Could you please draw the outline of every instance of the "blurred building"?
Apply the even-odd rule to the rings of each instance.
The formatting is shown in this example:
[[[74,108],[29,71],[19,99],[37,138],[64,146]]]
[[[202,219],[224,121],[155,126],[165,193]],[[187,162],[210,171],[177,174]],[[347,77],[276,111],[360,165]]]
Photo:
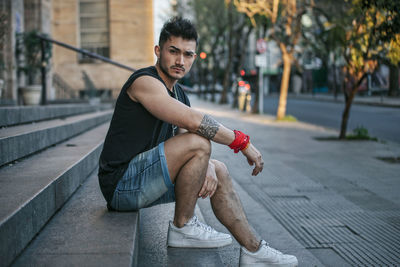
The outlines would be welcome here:
[[[16,34],[25,31],[38,30],[49,35],[52,39],[108,57],[113,60],[136,69],[154,64],[153,49],[154,42],[153,31],[153,0],[0,0],[1,30],[0,43],[0,80],[3,80],[4,87],[1,97],[3,104],[15,104],[18,100],[18,87],[24,82],[18,80],[15,54]],[[96,88],[108,91],[115,97],[131,72],[126,70],[82,56],[70,50],[53,45],[50,71],[47,75],[48,99],[58,98],[58,92],[53,80],[63,80],[69,89],[74,90],[77,96],[83,94],[89,83]]]
[[[52,38],[106,57],[134,68],[139,68],[154,64],[153,51],[153,0],[53,0],[52,13]],[[112,89],[115,98],[121,87],[130,74],[129,71],[76,54],[61,47],[54,46],[53,62],[54,66],[54,72],[65,80],[75,89],[85,88],[84,71],[97,89]]]
[[[9,104],[16,103],[17,97],[17,82],[16,59],[15,55],[16,53],[16,33],[22,32],[24,29],[24,4],[23,0],[1,0],[0,3],[0,73],[0,100],[5,100],[0,103]]]

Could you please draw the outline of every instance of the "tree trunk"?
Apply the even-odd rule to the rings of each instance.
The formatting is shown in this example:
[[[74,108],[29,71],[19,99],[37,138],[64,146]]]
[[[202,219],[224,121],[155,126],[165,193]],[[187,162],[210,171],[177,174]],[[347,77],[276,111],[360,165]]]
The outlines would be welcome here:
[[[355,95],[358,89],[358,85],[356,84],[349,95],[345,94],[345,108],[343,112],[342,117],[341,127],[339,139],[345,139],[347,130],[348,121],[350,113],[351,106]]]
[[[204,100],[208,100],[208,95],[211,90],[209,85],[209,81],[208,76],[209,78],[209,72],[207,64],[206,63],[206,67],[204,69],[205,74],[204,75],[205,92],[204,96]]]
[[[214,63],[213,70],[213,88],[211,96],[211,102],[215,103],[214,102],[216,101],[215,96],[216,91],[217,77],[217,66],[215,65],[218,65]]]
[[[218,66],[217,62],[218,62],[217,56],[215,52],[216,49],[214,45],[212,49],[212,51],[215,51],[211,53],[213,61],[212,74],[212,87],[211,98],[211,102],[215,103],[216,101],[216,95],[215,97],[216,91],[216,87],[218,80]]]
[[[201,65],[200,63],[196,66],[198,66],[199,74],[199,83],[198,81],[199,87],[198,96],[200,100],[202,97],[204,92],[203,91],[203,81],[204,83],[203,70]]]
[[[232,20],[233,12],[233,2],[232,0],[229,4],[228,13],[228,29],[229,27],[228,34],[228,59],[225,70],[224,77],[223,86],[223,90],[221,94],[220,102],[218,103],[222,104],[226,104],[228,102],[227,99],[227,93],[229,89],[230,85],[231,73],[231,69],[233,54],[233,49],[232,45],[233,37],[233,18]]]
[[[283,62],[284,66],[283,71],[281,83],[280,92],[279,102],[277,112],[277,120],[280,120],[284,118],[286,113],[287,96],[291,69],[292,60],[291,62],[291,54],[288,53],[284,44],[280,43],[281,53],[282,51]]]
[[[231,70],[232,60],[231,56],[229,56],[225,71],[223,85],[223,90],[221,94],[220,102],[218,103],[222,104],[226,104],[228,102],[227,99],[227,93],[229,89],[230,85],[231,73],[230,68]]]
[[[389,66],[389,90],[388,95],[391,96],[397,96],[399,93],[399,70],[398,66],[391,64]]]
[[[257,114],[259,113],[259,104],[260,98],[259,100],[260,80],[259,82],[260,75],[257,75],[257,84],[254,92],[255,94],[255,99],[252,108],[252,113]],[[258,69],[257,74],[261,71],[261,69],[260,67],[256,68]]]
[[[218,80],[219,57],[218,57],[216,52],[221,36],[223,33],[225,28],[221,28],[218,32],[212,45],[211,50],[211,58],[213,59],[212,63],[213,61],[212,75],[213,79],[212,84],[213,82],[213,88],[211,96],[211,102],[216,102],[216,96],[215,98],[216,91],[216,87]]]
[[[334,81],[334,97],[336,101],[338,94],[338,86],[339,88],[338,83],[337,72],[337,68],[335,64],[331,65],[333,66],[333,70],[334,74],[333,72],[334,77],[333,75]]]

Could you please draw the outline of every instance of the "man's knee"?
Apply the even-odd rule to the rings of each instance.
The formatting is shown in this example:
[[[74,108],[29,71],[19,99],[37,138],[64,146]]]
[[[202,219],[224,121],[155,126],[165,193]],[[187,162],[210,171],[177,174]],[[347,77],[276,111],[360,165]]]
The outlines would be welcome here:
[[[211,142],[207,139],[199,135],[192,133],[188,133],[187,135],[187,139],[185,143],[185,145],[191,149],[193,151],[197,153],[203,153],[209,156],[211,153]]]
[[[215,167],[215,169],[218,179],[218,187],[229,188],[233,187],[232,186],[232,182],[229,173],[228,169],[224,163],[220,161],[214,159],[212,160],[211,160]]]
[[[215,166],[216,173],[221,175],[228,176],[229,176],[229,174],[228,170],[226,166],[223,162],[213,159],[211,160],[212,162]]]

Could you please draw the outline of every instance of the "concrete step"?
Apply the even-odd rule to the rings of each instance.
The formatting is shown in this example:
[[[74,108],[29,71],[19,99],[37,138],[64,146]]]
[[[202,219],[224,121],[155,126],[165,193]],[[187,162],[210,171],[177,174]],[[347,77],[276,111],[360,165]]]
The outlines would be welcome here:
[[[20,256],[16,260],[12,266],[94,266],[119,266],[123,267],[134,266],[138,249],[137,248],[139,216],[138,212],[111,212],[107,211],[104,199],[101,194],[98,183],[96,170],[81,187],[76,192],[60,211],[56,214]]]
[[[69,140],[47,149],[30,157],[25,158],[15,164],[2,167],[0,171],[0,200],[2,204],[0,208],[0,266],[6,266],[10,264],[55,213],[68,199],[88,175],[97,168],[98,160],[108,127],[108,122]]]
[[[112,109],[112,105],[109,103],[97,105],[90,105],[86,103],[84,104],[62,104],[42,106],[28,106],[6,107],[0,107],[0,127],[16,125],[38,121],[47,120],[92,112],[97,111]]]
[[[107,110],[105,111],[99,111],[86,114],[73,116],[63,119],[56,119],[29,124],[21,125],[0,129],[0,148],[1,152],[0,159],[0,166],[21,158],[41,150],[65,140],[90,129],[100,124],[110,120],[112,115],[113,110]]]
[[[174,212],[174,203],[164,204],[140,210],[140,222],[139,227],[140,231],[139,240],[139,249],[138,266],[180,266],[184,267],[211,266],[224,266],[221,260],[220,251],[224,248],[206,249],[182,248],[171,248],[167,247],[167,239],[168,225],[170,220],[173,220]],[[199,208],[196,205],[195,213],[200,220],[200,221],[205,222],[202,214]]]

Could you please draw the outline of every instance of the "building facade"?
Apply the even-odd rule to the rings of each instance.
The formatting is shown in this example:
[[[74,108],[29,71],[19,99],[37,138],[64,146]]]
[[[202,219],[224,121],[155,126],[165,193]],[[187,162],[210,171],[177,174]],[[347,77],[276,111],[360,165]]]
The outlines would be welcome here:
[[[154,64],[153,49],[154,44],[153,37],[153,0],[53,0],[52,35],[53,39],[96,53],[136,69]],[[111,90],[114,97],[118,94],[121,87],[131,72],[97,60],[93,60],[58,46],[53,46],[53,69],[55,74],[61,76],[74,90],[83,90],[86,85],[83,76],[87,75],[97,89]]]
[[[1,104],[15,104],[17,99],[18,86],[17,85],[16,55],[16,34],[24,31],[24,4],[23,0],[0,0],[0,31],[1,29],[0,36],[0,96]]]
[[[94,52],[135,69],[154,64],[153,0],[0,0],[0,21],[1,25],[0,48],[0,89],[2,84],[3,86],[0,97],[0,104],[12,105],[20,102],[19,87],[26,84],[18,71],[16,59],[16,34],[36,30],[48,35],[53,39],[75,47]],[[106,63],[94,60],[62,47],[53,44],[52,56],[47,77],[47,100],[61,98],[53,78],[57,76],[66,84],[69,89],[75,91],[75,96],[79,96],[83,92],[88,89],[88,82],[95,88],[110,92],[113,97],[117,96],[121,87],[131,72]]]

